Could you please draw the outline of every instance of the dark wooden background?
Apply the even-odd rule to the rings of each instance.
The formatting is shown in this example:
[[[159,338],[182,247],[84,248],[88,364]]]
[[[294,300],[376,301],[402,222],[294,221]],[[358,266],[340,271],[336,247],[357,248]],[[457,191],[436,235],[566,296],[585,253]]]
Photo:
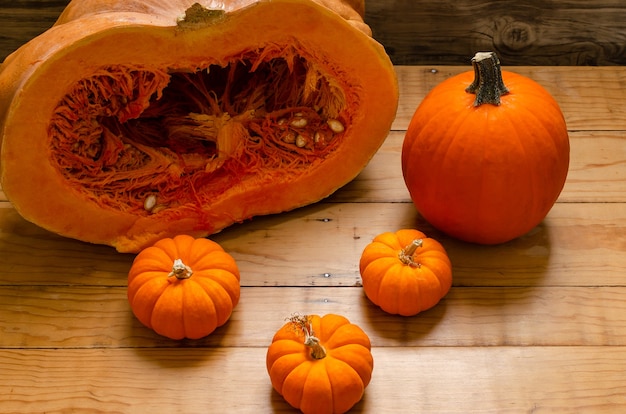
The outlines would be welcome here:
[[[626,1],[622,0],[366,0],[366,21],[372,28],[375,38],[385,46],[394,63],[400,65],[448,65],[467,64],[476,51],[495,50],[505,65],[626,65]],[[0,60],[21,45],[52,25],[69,0],[0,0]]]

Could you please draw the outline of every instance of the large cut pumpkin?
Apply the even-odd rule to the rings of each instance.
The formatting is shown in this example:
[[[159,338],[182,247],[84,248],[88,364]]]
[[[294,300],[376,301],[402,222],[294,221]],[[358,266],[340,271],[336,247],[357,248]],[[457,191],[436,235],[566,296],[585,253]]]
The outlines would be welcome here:
[[[356,177],[386,138],[396,112],[398,93],[394,69],[382,46],[374,40],[363,20],[363,0],[226,0],[222,1],[164,0],[127,1],[73,0],[53,27],[6,58],[0,70],[0,92],[1,170],[3,190],[23,217],[51,231],[81,240],[115,246],[119,251],[134,252],[173,234],[204,236],[251,217],[281,212],[318,201]]]
[[[499,60],[493,52],[477,53],[473,60],[474,71],[468,71],[447,79],[430,91],[416,110],[407,130],[402,150],[402,168],[405,181],[411,197],[420,214],[435,227],[458,239],[483,244],[495,244],[509,241],[530,231],[544,219],[556,201],[564,185],[568,172],[570,151],[568,133],[564,117],[555,99],[539,84],[527,77],[501,69]]]

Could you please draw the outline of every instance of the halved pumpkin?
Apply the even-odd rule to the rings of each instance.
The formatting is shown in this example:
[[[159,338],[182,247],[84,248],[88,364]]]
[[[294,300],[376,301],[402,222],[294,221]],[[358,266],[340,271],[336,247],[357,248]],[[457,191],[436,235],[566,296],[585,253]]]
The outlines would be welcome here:
[[[111,245],[123,252],[136,252],[162,238],[182,234],[202,237],[254,216],[278,213],[318,201],[353,179],[365,166],[387,136],[396,112],[398,93],[394,69],[382,46],[374,40],[362,19],[363,0],[313,0],[205,1],[204,6],[189,0],[157,0],[135,1],[73,0],[53,27],[9,56],[0,68],[1,177],[4,192],[23,217],[53,232],[85,241]]]

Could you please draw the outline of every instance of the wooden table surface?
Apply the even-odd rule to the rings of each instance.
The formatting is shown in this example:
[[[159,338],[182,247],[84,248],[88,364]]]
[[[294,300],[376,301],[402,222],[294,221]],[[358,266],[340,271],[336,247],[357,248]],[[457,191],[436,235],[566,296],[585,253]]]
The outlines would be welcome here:
[[[109,247],[86,244],[51,234],[22,219],[0,191],[0,413],[84,412],[95,413],[249,413],[294,412],[271,387],[265,367],[265,353],[274,333],[291,313],[342,314],[363,328],[371,338],[375,363],[373,378],[354,413],[537,413],[544,412],[575,413],[626,412],[626,67],[520,67],[506,68],[531,77],[546,87],[560,103],[570,131],[571,163],[567,182],[559,200],[542,224],[525,236],[503,245],[488,247],[466,244],[442,235],[418,217],[404,185],[400,165],[401,144],[412,113],[427,91],[442,80],[467,68],[449,67],[397,66],[401,95],[397,118],[385,144],[358,178],[320,203],[277,216],[263,217],[232,227],[212,237],[236,258],[241,270],[242,298],[228,323],[203,340],[169,341],[141,325],[133,316],[126,299],[126,276],[134,255],[119,254]],[[362,250],[377,233],[407,227],[419,228],[443,243],[452,261],[454,282],[450,293],[433,309],[409,318],[387,315],[364,298],[357,264]]]

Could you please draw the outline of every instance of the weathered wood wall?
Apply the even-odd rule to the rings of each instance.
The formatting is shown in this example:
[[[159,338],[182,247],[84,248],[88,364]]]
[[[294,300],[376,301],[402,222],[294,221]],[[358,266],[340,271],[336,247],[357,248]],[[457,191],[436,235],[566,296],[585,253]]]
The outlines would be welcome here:
[[[467,64],[476,51],[492,50],[497,52],[504,65],[626,65],[626,1],[622,0],[366,0],[366,20],[373,29],[374,35],[387,49],[395,64]]]
[[[32,38],[49,28],[55,21],[69,0],[0,0],[0,61],[4,60],[7,55]]]
[[[394,63],[405,65],[434,64],[466,64],[477,50],[495,50],[505,65],[626,65],[626,1],[622,0],[366,0],[366,20],[371,26],[375,36],[386,48]],[[0,60],[21,45],[52,25],[69,0],[0,0]]]

